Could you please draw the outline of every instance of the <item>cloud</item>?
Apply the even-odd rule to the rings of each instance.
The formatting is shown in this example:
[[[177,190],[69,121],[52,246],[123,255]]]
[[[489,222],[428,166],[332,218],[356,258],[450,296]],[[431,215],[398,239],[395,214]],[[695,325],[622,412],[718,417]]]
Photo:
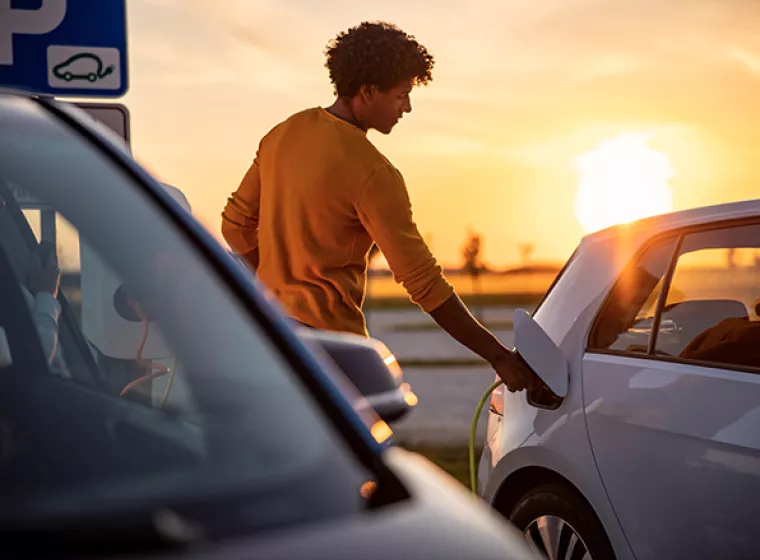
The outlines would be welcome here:
[[[760,75],[760,55],[753,53],[741,48],[733,47],[728,49],[727,56],[729,60],[733,60],[739,63],[746,68],[753,74]]]

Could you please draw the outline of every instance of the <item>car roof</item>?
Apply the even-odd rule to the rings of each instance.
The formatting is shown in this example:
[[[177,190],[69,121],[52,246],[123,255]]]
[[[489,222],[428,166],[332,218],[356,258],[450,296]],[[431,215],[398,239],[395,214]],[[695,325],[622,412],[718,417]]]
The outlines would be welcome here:
[[[627,223],[613,226],[587,235],[582,238],[581,244],[585,245],[622,237],[628,237],[632,235],[643,235],[652,236],[672,230],[702,224],[732,220],[756,216],[760,216],[760,199],[751,199],[721,204],[699,207],[658,215]]]

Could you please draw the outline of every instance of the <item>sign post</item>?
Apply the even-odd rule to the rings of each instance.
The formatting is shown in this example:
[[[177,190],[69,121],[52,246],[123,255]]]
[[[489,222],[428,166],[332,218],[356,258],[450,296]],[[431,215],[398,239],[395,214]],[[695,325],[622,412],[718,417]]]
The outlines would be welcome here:
[[[130,115],[127,107],[121,104],[114,103],[80,102],[75,104],[88,113],[93,118],[108,127],[119,136],[124,139],[128,147],[130,146]]]

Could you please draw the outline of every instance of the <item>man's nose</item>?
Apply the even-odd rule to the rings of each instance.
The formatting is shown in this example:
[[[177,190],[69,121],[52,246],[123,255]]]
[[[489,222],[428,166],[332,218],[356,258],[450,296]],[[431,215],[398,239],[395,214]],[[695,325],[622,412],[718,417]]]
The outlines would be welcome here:
[[[411,101],[409,97],[407,97],[403,106],[403,112],[406,113],[411,113],[412,109]]]

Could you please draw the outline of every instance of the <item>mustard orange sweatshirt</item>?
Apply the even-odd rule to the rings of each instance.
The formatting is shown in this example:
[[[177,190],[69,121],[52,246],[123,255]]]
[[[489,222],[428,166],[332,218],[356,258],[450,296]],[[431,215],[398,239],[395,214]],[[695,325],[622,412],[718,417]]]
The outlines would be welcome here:
[[[230,197],[222,215],[222,233],[231,248],[240,255],[259,249],[258,278],[276,297],[293,319],[320,329],[367,334],[362,308],[365,294],[369,250],[374,240],[385,256],[396,281],[402,284],[414,302],[427,312],[435,310],[453,294],[453,290],[420,234],[414,221],[409,197],[402,175],[375,147],[360,129],[334,116],[323,108],[313,108],[294,115],[270,131],[260,143],[256,157],[237,190]]]

